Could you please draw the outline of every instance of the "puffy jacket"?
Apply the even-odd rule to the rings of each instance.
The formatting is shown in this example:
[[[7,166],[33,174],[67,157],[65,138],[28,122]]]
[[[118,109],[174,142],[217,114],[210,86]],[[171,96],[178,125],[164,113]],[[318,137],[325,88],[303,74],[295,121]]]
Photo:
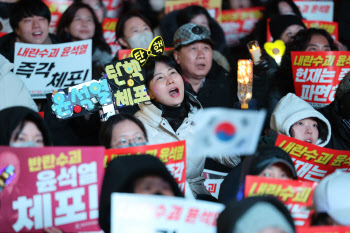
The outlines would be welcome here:
[[[168,121],[162,116],[162,111],[150,102],[148,102],[139,104],[140,110],[134,115],[143,122],[145,126],[149,141],[149,144],[157,144],[171,142],[181,140],[186,140],[187,152],[192,143],[192,139],[194,136],[194,114],[201,110],[191,105],[190,111],[179,128],[175,132]],[[191,189],[195,196],[198,194],[210,194],[205,188],[203,184],[205,179],[201,176],[202,170],[203,172],[206,157],[202,156],[187,154],[187,164],[186,171],[187,181],[189,184]],[[191,98],[199,103],[195,98],[191,96]]]
[[[19,77],[14,74],[14,73],[10,71],[14,68],[14,65],[8,61],[5,57],[0,54],[0,87],[2,88],[0,94],[0,110],[6,108],[16,106],[22,106],[27,107],[37,112],[38,109],[30,94],[28,90],[24,84]]]
[[[307,118],[316,118],[325,124],[320,124],[319,127],[326,127],[325,134],[327,135],[319,135],[319,139],[316,144],[317,145],[323,147],[329,142],[331,135],[331,126],[329,122],[321,113],[316,110],[309,104],[295,95],[296,94],[289,93],[280,100],[271,116],[270,125],[271,129],[275,131],[280,134],[286,135],[290,137],[289,131],[293,124],[300,120]],[[320,139],[324,137],[324,140]]]

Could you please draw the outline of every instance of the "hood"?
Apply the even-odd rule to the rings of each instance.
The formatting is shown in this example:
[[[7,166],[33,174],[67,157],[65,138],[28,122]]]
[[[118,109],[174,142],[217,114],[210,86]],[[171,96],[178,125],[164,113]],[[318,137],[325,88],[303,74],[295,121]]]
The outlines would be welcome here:
[[[241,164],[231,170],[222,183],[221,183],[219,195],[219,201],[222,203],[226,203],[230,201],[237,200],[241,200],[243,196],[245,184],[245,179],[246,175],[258,175],[266,168],[273,164],[278,163],[282,163],[288,167],[293,179],[297,181],[297,174],[293,162],[290,157],[289,154],[280,148],[272,145],[259,145],[255,154],[250,156],[246,156]]]
[[[320,131],[319,139],[316,144],[317,145],[322,147],[328,144],[331,136],[331,126],[329,122],[321,113],[316,110],[309,104],[292,93],[289,93],[279,101],[272,114],[270,122],[270,127],[278,133],[284,135],[291,136],[289,131],[293,124],[300,120],[313,117],[318,119],[325,124],[319,124],[319,126],[326,130],[318,130]],[[321,134],[324,131],[324,135]],[[323,140],[320,138],[324,138]]]
[[[4,56],[0,54],[0,78],[4,76],[8,73],[14,68],[14,64],[9,62]]]
[[[16,106],[18,107],[12,107],[4,109],[0,111],[0,145],[9,145],[10,140],[12,132],[14,131],[17,126],[25,120],[28,120],[34,122],[43,135],[44,143],[45,146],[51,145],[51,142],[46,124],[40,115],[36,112],[26,107]]]
[[[243,163],[242,173],[241,176],[244,177],[247,175],[259,175],[263,170],[271,165],[278,163],[282,163],[288,167],[291,173],[293,179],[297,180],[297,174],[295,169],[294,164],[289,155],[289,154],[280,148],[272,145],[260,145],[257,150],[255,154],[246,158]]]
[[[176,182],[163,163],[158,159],[153,156],[147,155],[135,155],[133,156],[123,156],[113,159],[107,166],[102,185],[99,209],[99,223],[102,230],[106,233],[110,233],[110,216],[111,194],[115,192],[129,193],[131,186],[137,178],[148,175],[157,175],[168,181],[172,188],[175,196],[184,197]]]
[[[219,216],[217,220],[217,233],[256,233],[268,227],[280,227],[288,233],[295,233],[295,228],[293,220],[287,208],[279,201],[276,198],[267,196],[259,196],[257,197],[250,197],[238,202],[234,202],[227,204],[225,209]]]

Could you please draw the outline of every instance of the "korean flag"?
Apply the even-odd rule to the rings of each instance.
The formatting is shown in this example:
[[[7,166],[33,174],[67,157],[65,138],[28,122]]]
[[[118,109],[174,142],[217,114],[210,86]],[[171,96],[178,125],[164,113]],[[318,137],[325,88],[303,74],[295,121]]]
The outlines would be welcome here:
[[[213,157],[225,155],[249,155],[254,153],[260,136],[266,114],[265,110],[256,111],[246,110],[239,110],[223,108],[208,108],[196,114],[194,122],[196,123],[194,141],[190,149],[198,153],[202,154],[204,153]]]

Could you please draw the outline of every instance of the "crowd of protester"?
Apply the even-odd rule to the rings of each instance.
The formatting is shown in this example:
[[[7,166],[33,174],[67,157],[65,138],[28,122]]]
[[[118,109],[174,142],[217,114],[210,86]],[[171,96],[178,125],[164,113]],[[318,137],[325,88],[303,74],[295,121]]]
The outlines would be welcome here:
[[[262,45],[266,40],[267,19],[271,18],[269,26],[273,40],[282,40],[287,48],[279,66],[263,49],[260,61],[253,66],[253,93],[249,108],[254,110],[267,109],[267,119],[255,154],[246,158],[230,155],[213,158],[209,155],[188,154],[186,168],[186,194],[181,193],[175,181],[166,168],[157,158],[145,155],[115,158],[107,167],[101,191],[99,214],[99,225],[105,233],[110,232],[110,197],[112,192],[155,194],[213,201],[228,204],[217,220],[217,232],[296,232],[293,220],[285,206],[272,197],[243,198],[246,174],[281,179],[297,179],[297,173],[292,160],[286,152],[275,146],[276,138],[281,134],[322,147],[350,151],[350,73],[344,76],[336,91],[334,101],[326,107],[317,110],[295,95],[291,62],[291,51],[347,51],[350,39],[346,33],[340,35],[340,41],[335,41],[329,33],[322,29],[308,28],[303,24],[301,12],[292,0],[223,0],[222,9],[236,9],[257,6],[266,6],[264,15],[256,24],[252,33],[240,39],[240,44],[233,46],[227,45],[222,27],[208,12],[204,7],[195,5],[164,14],[164,1],[138,0],[123,1],[115,30],[117,43],[124,49],[147,48],[155,36],[163,36],[166,46],[173,48],[165,54],[149,58],[143,68],[145,72],[145,82],[150,100],[126,110],[120,109],[118,114],[101,123],[98,112],[67,120],[57,119],[45,100],[33,100],[23,83],[13,72],[15,42],[35,44],[53,44],[92,39],[92,79],[100,79],[106,63],[118,60],[118,52],[113,59],[109,46],[103,37],[102,23],[107,13],[102,1],[84,0],[74,1],[61,16],[55,34],[49,33],[51,15],[48,7],[40,0],[21,0],[14,3],[0,3],[0,16],[7,34],[0,37],[0,84],[2,88],[0,106],[0,145],[16,147],[69,146],[91,146],[102,145],[109,149],[163,143],[184,140],[190,146],[194,138],[195,113],[210,107],[239,108],[237,93],[237,60],[251,57],[245,43],[255,39]],[[339,203],[348,203],[347,194],[350,189],[350,178],[348,173],[336,172],[321,180],[315,191],[313,225],[350,225],[350,207]],[[213,198],[204,185],[205,179],[202,174],[204,167],[228,173],[221,186],[219,198]],[[339,21],[340,31],[348,25],[345,7],[350,8],[345,0],[336,2],[340,9],[336,17]],[[59,232],[59,229],[46,229],[47,232]],[[44,120],[37,111],[44,112]]]

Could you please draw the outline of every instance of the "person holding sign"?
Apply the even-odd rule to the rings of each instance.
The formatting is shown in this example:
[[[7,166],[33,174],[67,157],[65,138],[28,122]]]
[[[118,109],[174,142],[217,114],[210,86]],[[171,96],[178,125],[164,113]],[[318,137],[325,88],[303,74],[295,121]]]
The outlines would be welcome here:
[[[331,137],[331,127],[329,122],[322,114],[317,111],[309,104],[295,95],[296,94],[289,93],[279,101],[272,115],[270,122],[270,127],[272,130],[265,136],[261,140],[261,142],[274,145],[278,135],[276,134],[281,134],[323,147],[328,143]]]
[[[0,53],[5,57],[13,64],[14,60],[15,42],[18,42],[34,44],[54,44],[58,43],[58,38],[54,35],[49,33],[49,25],[51,18],[51,14],[48,7],[40,0],[34,0],[30,1],[22,0],[17,2],[12,9],[10,16],[10,24],[14,31],[0,38]]]
[[[102,230],[106,233],[110,233],[111,222],[111,195],[113,192],[128,193],[134,193],[152,195],[159,195],[184,197],[175,180],[162,162],[158,159],[152,156],[146,155],[135,155],[133,156],[123,156],[115,158],[108,164],[104,177],[101,190],[99,210],[99,223]]]
[[[0,54],[0,86],[6,88],[3,88],[0,94],[0,99],[2,100],[0,103],[0,110],[13,106],[24,106],[30,108],[35,111],[39,111],[35,103],[31,97],[29,91],[19,77],[12,72],[11,71],[14,65],[7,60],[4,56]],[[0,31],[2,30],[3,26],[0,21]]]
[[[255,154],[251,156],[247,156],[243,161],[242,165],[236,168],[231,170],[222,183],[220,187],[219,200],[221,202],[225,202],[233,200],[241,200],[243,197],[245,185],[245,179],[246,175],[251,175],[264,177],[276,179],[292,179],[297,180],[297,174],[293,162],[290,157],[288,153],[277,147],[272,145],[260,145],[257,150]]]
[[[272,112],[276,105],[279,100],[284,96],[289,93],[295,93],[292,68],[291,64],[291,51],[336,51],[338,50],[334,43],[333,39],[329,33],[323,29],[310,28],[308,29],[299,31],[295,36],[293,41],[286,46],[286,50],[284,55],[282,58],[281,65],[274,75],[271,79],[270,84],[269,108],[269,112]]]
[[[179,69],[174,60],[164,55],[152,56],[148,58],[147,62],[144,66],[146,71],[145,79],[146,85],[151,101],[151,102],[139,104],[140,110],[134,115],[144,123],[147,132],[148,138],[150,144],[156,144],[181,140],[185,140],[191,144],[191,138],[194,137],[194,115],[201,107],[200,103],[190,94],[185,92],[183,80]],[[201,194],[210,194],[203,185],[204,179],[201,175],[204,167],[205,157],[191,155],[187,157],[187,165],[186,170],[187,180],[194,195]]]
[[[100,143],[108,149],[113,148],[119,148],[135,146],[139,146],[147,144],[147,137],[146,130],[142,122],[138,119],[131,115],[123,113],[118,114],[110,117],[107,121],[102,124],[100,132]]]
[[[57,35],[62,42],[68,42],[92,39],[92,49],[93,47],[92,56],[92,77],[96,79],[101,78],[101,73],[104,72],[103,66],[112,60],[110,47],[106,42],[103,36],[102,27],[97,18],[93,10],[89,5],[81,3],[73,3],[62,15],[58,24],[57,29]]]
[[[52,144],[50,139],[48,130],[44,121],[40,115],[29,108],[23,107],[17,106],[19,107],[12,107],[4,109],[0,111],[0,126],[1,130],[0,137],[0,145],[3,145],[17,147],[39,147],[48,146]]]

